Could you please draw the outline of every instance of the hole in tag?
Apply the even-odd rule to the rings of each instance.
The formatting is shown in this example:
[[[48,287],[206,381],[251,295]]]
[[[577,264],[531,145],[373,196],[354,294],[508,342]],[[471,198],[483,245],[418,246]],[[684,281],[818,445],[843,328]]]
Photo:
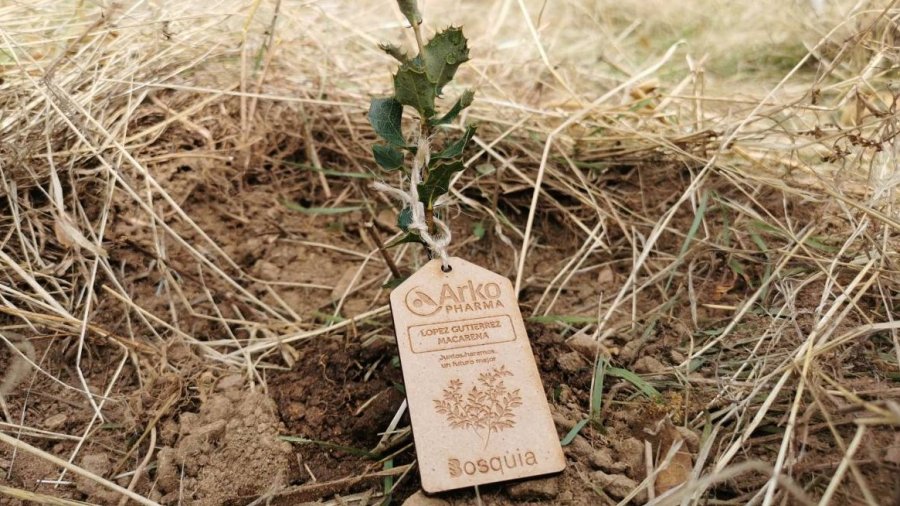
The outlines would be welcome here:
[[[451,272],[452,270],[452,266],[450,265],[442,265],[441,268],[442,271],[446,273]]]

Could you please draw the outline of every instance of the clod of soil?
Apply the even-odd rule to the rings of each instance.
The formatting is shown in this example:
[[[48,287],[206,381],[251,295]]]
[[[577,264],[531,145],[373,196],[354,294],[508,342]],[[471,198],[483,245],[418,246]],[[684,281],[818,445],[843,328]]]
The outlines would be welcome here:
[[[211,395],[201,406],[199,413],[182,413],[179,422],[177,442],[172,446],[161,449],[158,456],[159,464],[157,475],[159,489],[163,495],[156,500],[164,504],[188,504],[206,506],[247,503],[269,491],[277,491],[287,486],[293,465],[293,454],[289,444],[279,439],[285,430],[277,415],[274,402],[263,394],[234,389]]]

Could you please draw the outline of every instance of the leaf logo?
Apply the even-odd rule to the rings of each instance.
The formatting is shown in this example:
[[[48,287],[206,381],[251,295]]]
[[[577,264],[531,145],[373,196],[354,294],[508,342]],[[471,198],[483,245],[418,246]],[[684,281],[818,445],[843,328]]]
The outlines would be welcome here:
[[[492,434],[513,428],[516,422],[516,408],[522,406],[523,402],[519,389],[510,389],[503,379],[514,375],[504,365],[478,375],[477,384],[469,389],[464,387],[464,382],[457,378],[451,379],[442,392],[442,397],[434,400],[434,408],[437,413],[445,415],[447,424],[454,429],[468,429],[475,432],[487,448]]]
[[[405,303],[408,309],[413,313],[420,316],[429,316],[434,314],[440,309],[440,305],[432,298],[421,290],[419,286],[417,286],[410,289],[405,298]]]

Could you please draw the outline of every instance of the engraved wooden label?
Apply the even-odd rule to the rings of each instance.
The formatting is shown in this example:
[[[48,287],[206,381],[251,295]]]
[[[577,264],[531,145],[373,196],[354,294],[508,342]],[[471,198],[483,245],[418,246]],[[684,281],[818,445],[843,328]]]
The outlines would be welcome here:
[[[454,256],[450,261],[451,271],[443,273],[440,260],[432,260],[393,291],[390,299],[423,489],[429,493],[562,471],[565,461],[513,289],[509,279]]]

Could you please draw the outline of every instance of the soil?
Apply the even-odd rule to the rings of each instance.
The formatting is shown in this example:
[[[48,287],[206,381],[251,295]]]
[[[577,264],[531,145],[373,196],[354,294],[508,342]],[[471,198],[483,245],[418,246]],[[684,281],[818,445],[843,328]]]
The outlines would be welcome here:
[[[29,331],[43,374],[32,374],[6,398],[17,425],[48,432],[22,431],[21,440],[92,470],[124,487],[152,449],[145,472],[133,485],[136,491],[164,504],[290,504],[371,495],[390,485],[395,505],[419,491],[411,438],[405,432],[381,439],[403,401],[403,385],[388,319],[376,319],[291,345],[261,358],[250,377],[245,366],[226,366],[198,345],[204,341],[251,340],[269,332],[298,330],[294,324],[257,329],[204,316],[215,311],[230,322],[241,322],[254,311],[235,295],[237,289],[201,268],[181,245],[167,244],[167,264],[157,261],[156,237],[132,204],[120,201],[110,219],[109,254],[126,274],[125,282],[136,304],[165,321],[174,320],[193,341],[160,325],[137,340],[125,338],[142,316],[116,297],[99,297],[91,322],[108,332],[90,331],[82,368],[93,392],[105,394],[104,419],[92,422],[94,411],[83,395],[65,386],[81,382],[72,364],[78,336]],[[750,252],[739,270],[720,251],[699,251],[698,312],[693,316],[683,291],[670,310],[653,311],[667,302],[657,290],[645,290],[633,302],[637,320],[617,314],[607,327],[615,330],[601,349],[613,365],[635,371],[663,393],[653,401],[622,379],[606,378],[601,412],[564,447],[569,466],[560,476],[480,487],[483,504],[616,504],[645,478],[645,443],[658,456],[680,439],[689,452],[679,457],[682,467],[695,455],[701,434],[684,428],[686,421],[696,428],[729,400],[716,381],[740,367],[746,347],[771,324],[771,314],[750,314],[716,355],[698,363],[692,375],[710,388],[686,388],[670,367],[681,363],[689,343],[706,335],[694,328],[715,333],[731,316],[711,306],[734,306],[751,294],[767,257]],[[284,200],[315,207],[324,199],[312,180],[275,167],[253,169],[225,182],[206,177],[200,166],[177,162],[166,169],[186,213],[252,277],[240,279],[239,287],[287,315],[296,314],[303,330],[370,310],[386,303],[384,265],[362,264],[373,244],[361,224],[369,219],[359,211],[336,216],[314,216],[287,209]],[[571,329],[528,322],[528,329],[560,438],[588,416],[595,352],[573,340]],[[26,491],[101,504],[116,504],[119,497],[88,481],[65,475],[57,488],[58,468],[4,445],[0,447],[0,484]],[[553,314],[595,314],[598,297],[616,292],[628,276],[633,252],[622,230],[610,225],[608,241],[614,247],[604,268],[578,275],[557,296]],[[581,246],[555,210],[541,210],[535,223],[539,245],[528,256],[526,284],[519,297],[528,316],[561,264]],[[660,168],[623,169],[594,181],[643,216],[660,217],[688,179],[669,166]],[[900,497],[900,461],[893,432],[871,429],[858,465],[879,497]],[[890,389],[891,383],[877,367],[876,345],[861,340],[835,350],[834,373],[859,392]],[[513,275],[514,251],[491,233],[473,238],[474,217],[461,214],[452,220],[461,255],[504,275]],[[811,407],[802,420],[808,430],[795,471],[812,480],[841,464],[828,426]],[[780,424],[761,425],[746,443],[744,457],[772,461],[780,443]],[[812,311],[823,288],[809,285],[798,294],[797,343],[814,323]],[[739,498],[766,477],[755,475],[719,484],[711,493],[721,499]],[[504,195],[503,211],[521,226],[531,193]],[[834,422],[844,443],[853,439],[856,412]],[[173,224],[187,241],[201,250],[209,247],[198,233],[179,221]],[[776,212],[784,212],[783,196],[763,191],[753,197]],[[440,495],[451,504],[475,504],[475,490],[464,490]],[[364,194],[366,189],[354,183],[332,182],[333,194]],[[675,234],[662,237],[659,247],[677,253],[683,239]],[[686,231],[694,217],[688,212],[678,214],[670,227]],[[711,237],[730,225],[710,215]],[[12,361],[12,353],[0,345],[0,371]],[[719,189],[724,198],[743,198],[735,190]],[[635,226],[639,233],[649,233],[652,222]],[[0,504],[24,504],[21,500],[2,497]],[[799,210],[796,219],[812,218],[812,212]],[[771,248],[781,247],[777,237],[767,237]],[[714,453],[731,441],[716,441]],[[849,485],[842,500],[857,493]],[[863,323],[848,317],[842,325]],[[564,205],[576,204],[557,194]]]

